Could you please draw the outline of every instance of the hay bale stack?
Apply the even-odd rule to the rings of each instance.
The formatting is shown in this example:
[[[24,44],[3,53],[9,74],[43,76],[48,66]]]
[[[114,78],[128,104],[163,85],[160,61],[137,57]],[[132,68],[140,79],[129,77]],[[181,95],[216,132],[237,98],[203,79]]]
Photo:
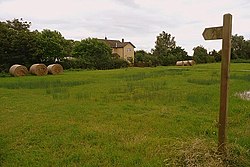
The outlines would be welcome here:
[[[195,61],[193,60],[188,60],[188,61],[191,66],[195,65]]]
[[[177,61],[176,64],[176,66],[184,66],[184,62],[182,61]]]
[[[176,66],[191,66],[195,65],[195,61],[193,60],[187,60],[183,61],[178,61],[176,62]]]
[[[42,64],[33,64],[30,68],[30,73],[38,76],[43,76],[48,74],[48,71],[46,65]]]
[[[187,61],[183,61],[185,67],[186,66],[190,66],[188,59]]]
[[[59,64],[52,64],[47,67],[48,71],[48,73],[55,75],[63,73],[63,67]]]
[[[17,64],[13,65],[12,65],[9,70],[10,74],[16,77],[23,76],[27,75],[28,74],[28,70],[25,66]]]

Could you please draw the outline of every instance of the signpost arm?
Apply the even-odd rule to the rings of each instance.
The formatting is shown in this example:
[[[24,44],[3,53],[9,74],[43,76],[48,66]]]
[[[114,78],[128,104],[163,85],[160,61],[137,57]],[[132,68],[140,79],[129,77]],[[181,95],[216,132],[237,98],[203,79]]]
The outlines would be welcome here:
[[[228,103],[228,98],[229,78],[229,68],[231,52],[231,46],[232,26],[232,15],[230,14],[225,14],[223,20],[223,29],[222,40],[223,38],[222,45],[222,53],[221,72],[221,77],[220,96],[220,105],[219,122],[218,147],[218,151],[221,153],[225,155],[226,151],[225,145],[226,141],[226,127],[227,123]]]

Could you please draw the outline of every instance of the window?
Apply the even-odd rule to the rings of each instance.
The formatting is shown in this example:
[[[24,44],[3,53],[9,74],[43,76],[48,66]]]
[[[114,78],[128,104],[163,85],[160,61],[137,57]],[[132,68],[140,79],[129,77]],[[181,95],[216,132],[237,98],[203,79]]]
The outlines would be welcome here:
[[[132,50],[133,49],[129,48],[128,47],[127,52],[131,52]]]

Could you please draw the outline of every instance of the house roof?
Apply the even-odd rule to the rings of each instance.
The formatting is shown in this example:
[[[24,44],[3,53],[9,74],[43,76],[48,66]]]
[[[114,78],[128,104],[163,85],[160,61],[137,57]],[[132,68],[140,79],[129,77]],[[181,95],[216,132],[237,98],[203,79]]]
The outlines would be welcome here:
[[[130,42],[122,42],[118,40],[114,40],[102,39],[98,39],[98,40],[106,43],[112,48],[122,48],[129,44],[131,44],[135,49],[136,47]]]

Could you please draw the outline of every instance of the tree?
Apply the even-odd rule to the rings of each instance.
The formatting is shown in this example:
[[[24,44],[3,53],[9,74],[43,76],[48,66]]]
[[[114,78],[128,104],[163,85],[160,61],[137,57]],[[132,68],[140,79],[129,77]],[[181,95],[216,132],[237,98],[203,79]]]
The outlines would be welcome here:
[[[147,53],[147,52],[143,50],[139,50],[135,52],[135,58],[134,62],[135,66],[144,67],[148,67],[155,66],[159,65],[159,59],[158,61],[157,56],[153,56],[151,53]]]
[[[73,48],[76,42],[73,40],[65,40],[63,44],[64,48],[64,53],[66,57],[72,57],[72,54]]]
[[[144,59],[148,53],[146,51],[142,50],[137,50],[139,51],[135,51],[135,61],[134,59],[135,63],[142,62],[144,61]]]
[[[211,57],[213,57],[216,62],[220,62],[221,60],[221,51],[217,52],[218,51],[214,50],[210,52],[209,55]]]
[[[155,44],[155,49],[151,50],[153,51],[153,55],[158,57],[159,61],[160,61],[161,65],[169,65],[173,64],[173,59],[175,56],[172,52],[176,47],[176,43],[174,39],[175,38],[170,35],[172,34],[169,34],[164,31],[161,33],[160,33],[156,40]]]
[[[16,30],[19,31],[30,31],[29,29],[31,25],[31,22],[23,21],[22,17],[19,21],[19,19],[14,19],[10,21],[11,20],[7,20],[6,23],[7,27],[10,29]]]
[[[171,51],[174,56],[175,54],[176,59],[179,60],[186,60],[190,59],[187,52],[182,48],[178,46]]]
[[[244,43],[243,48],[245,52],[245,57],[244,58],[249,60],[250,58],[250,40],[248,40]]]
[[[71,44],[70,41],[65,40],[61,33],[57,31],[53,31],[46,29],[45,29],[41,32],[37,32],[37,46],[39,50],[38,56],[40,60],[40,62],[47,63],[53,63],[60,60],[68,54],[70,54],[67,52],[70,52],[67,47],[67,46],[70,47],[69,45]]]
[[[161,56],[165,56],[176,47],[176,43],[173,36],[172,38],[171,35],[172,34],[169,34],[164,31],[158,35],[155,43],[156,45],[155,44],[155,49],[152,50],[154,55]]]
[[[22,20],[15,19],[11,21],[7,20],[6,22],[0,22],[0,61],[1,71],[7,71],[11,65],[16,64],[22,64],[28,66],[33,62],[36,57],[37,50],[36,49],[36,34],[32,32],[29,30],[31,23],[28,23]]]
[[[202,46],[198,46],[194,48],[193,47],[194,52],[193,54],[193,58],[196,62],[197,63],[207,63],[208,53],[207,54],[207,49],[206,49]]]
[[[250,59],[249,53],[250,51],[250,40],[246,41],[243,36],[238,36],[237,34],[232,36],[232,51],[231,55],[232,59]]]
[[[79,41],[81,42],[76,43],[73,49],[73,56],[77,58],[79,58],[83,65],[82,68],[86,68],[103,69],[109,69],[112,63],[112,54],[111,56],[112,51],[110,47],[106,44],[105,43],[93,38],[88,38],[86,39]]]

